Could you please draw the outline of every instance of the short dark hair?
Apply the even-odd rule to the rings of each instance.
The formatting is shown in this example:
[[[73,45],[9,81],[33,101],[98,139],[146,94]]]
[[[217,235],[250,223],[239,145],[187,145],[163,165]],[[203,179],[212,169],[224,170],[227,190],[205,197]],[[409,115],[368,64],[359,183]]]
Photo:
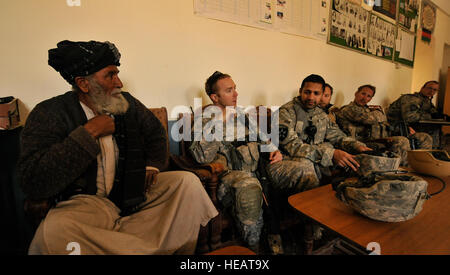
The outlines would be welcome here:
[[[205,84],[205,90],[208,96],[217,92],[217,88],[216,84],[219,80],[227,78],[230,78],[231,76],[227,74],[224,74],[218,71],[216,71],[208,78]]]
[[[305,78],[302,83],[300,89],[300,93],[302,89],[303,89],[307,82],[322,84],[322,92],[323,92],[325,88],[325,84],[326,84],[324,79],[320,75],[312,74]]]
[[[332,96],[334,92],[334,90],[332,86],[330,84],[326,83],[325,84],[324,91],[327,86],[330,90],[331,91],[331,95],[329,96]]]
[[[373,96],[375,96],[376,92],[376,87],[372,85],[368,84],[364,85],[363,85],[358,88],[357,92],[361,92],[363,90],[361,89],[367,88],[371,89],[373,92]]]
[[[421,89],[425,88],[428,84],[433,83],[434,84],[438,84],[439,86],[439,82],[434,80],[430,81],[427,81],[423,86]]]

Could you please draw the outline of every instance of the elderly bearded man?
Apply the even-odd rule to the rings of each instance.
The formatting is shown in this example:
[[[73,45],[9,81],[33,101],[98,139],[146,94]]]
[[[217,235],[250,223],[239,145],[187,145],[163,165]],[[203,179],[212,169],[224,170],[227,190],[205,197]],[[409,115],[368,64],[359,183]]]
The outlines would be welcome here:
[[[328,115],[329,118],[332,122],[336,123],[336,118],[335,113],[339,108],[330,103],[334,90],[332,86],[326,82],[325,86],[324,91],[321,98],[319,102],[319,107],[323,109]]]
[[[163,172],[168,166],[168,151],[165,130],[157,118],[140,102],[128,93],[121,91],[122,83],[118,76],[120,55],[114,44],[93,41],[87,42],[63,41],[49,51],[49,65],[61,74],[64,79],[72,85],[73,91],[45,101],[37,105],[29,116],[22,137],[22,152],[19,164],[22,187],[29,199],[37,201],[53,201],[53,206],[39,226],[29,249],[29,254],[69,254],[66,248],[69,243],[78,242],[81,254],[194,254],[200,225],[205,226],[209,220],[218,214],[198,178],[187,172]]]

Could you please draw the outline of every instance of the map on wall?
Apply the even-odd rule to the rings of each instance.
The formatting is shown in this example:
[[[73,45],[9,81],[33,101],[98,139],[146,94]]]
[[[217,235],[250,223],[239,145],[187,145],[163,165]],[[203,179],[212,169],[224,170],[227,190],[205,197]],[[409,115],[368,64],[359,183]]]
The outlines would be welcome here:
[[[328,2],[331,0],[194,0],[194,13],[199,16],[205,17],[252,27],[277,31],[285,33],[304,36],[312,38],[325,39],[328,29]]]

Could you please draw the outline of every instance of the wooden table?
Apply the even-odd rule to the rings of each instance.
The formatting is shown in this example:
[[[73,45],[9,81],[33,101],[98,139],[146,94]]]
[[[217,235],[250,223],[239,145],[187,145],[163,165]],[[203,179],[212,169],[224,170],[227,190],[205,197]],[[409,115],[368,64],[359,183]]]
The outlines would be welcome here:
[[[345,240],[365,251],[369,243],[375,242],[380,245],[381,255],[392,255],[407,254],[411,255],[424,254],[450,254],[450,177],[446,177],[447,188],[424,203],[423,210],[415,217],[409,221],[394,223],[376,221],[361,215],[342,202],[337,199],[331,185],[327,185],[301,193],[290,196],[288,200],[293,207],[322,226],[337,233]],[[442,183],[438,180],[430,177],[420,176],[429,182],[428,191],[429,195],[442,189]]]
[[[435,125],[450,126],[450,121],[448,121],[440,119],[432,119],[428,120],[421,120],[417,123],[422,124],[430,124]]]
[[[249,249],[245,247],[239,246],[229,246],[211,252],[206,254],[207,255],[256,255],[256,253]]]

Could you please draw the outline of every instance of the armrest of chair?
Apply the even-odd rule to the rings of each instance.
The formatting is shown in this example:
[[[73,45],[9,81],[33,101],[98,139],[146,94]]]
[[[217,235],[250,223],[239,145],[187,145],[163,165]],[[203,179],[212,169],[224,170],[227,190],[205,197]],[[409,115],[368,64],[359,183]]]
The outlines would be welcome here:
[[[187,156],[181,156],[171,155],[170,158],[171,165],[174,169],[178,169],[191,172],[197,175],[203,183],[217,183],[218,177],[224,170],[223,165],[214,163],[208,164],[199,164],[193,159]]]
[[[205,188],[211,200],[216,206],[218,205],[217,192],[217,186],[219,182],[219,176],[224,170],[223,164],[205,164],[201,165],[196,162],[192,157],[171,155],[170,158],[171,162],[171,166],[175,169],[187,171],[191,172],[198,176]]]
[[[24,211],[26,215],[30,220],[32,222],[33,226],[37,227],[40,223],[46,216],[49,210],[51,209],[52,205],[49,199],[36,201],[35,200],[25,199],[24,204]]]

